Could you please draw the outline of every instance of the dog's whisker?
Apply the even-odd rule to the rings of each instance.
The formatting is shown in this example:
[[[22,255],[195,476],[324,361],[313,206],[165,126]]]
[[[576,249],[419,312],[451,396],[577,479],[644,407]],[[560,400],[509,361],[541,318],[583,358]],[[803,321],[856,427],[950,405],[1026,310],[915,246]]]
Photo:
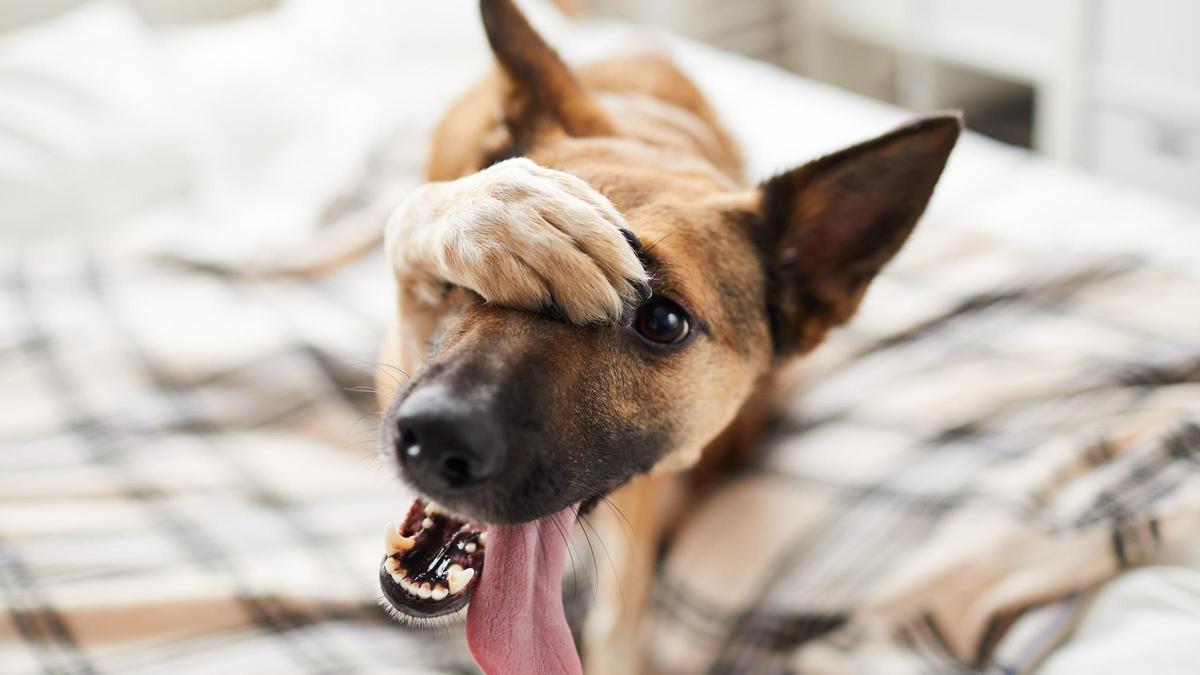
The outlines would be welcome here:
[[[629,528],[626,536],[630,537],[631,542],[636,541],[637,534],[636,529],[630,520],[609,496],[606,495],[601,497],[601,501],[606,505],[618,516],[620,521],[624,523],[625,527],[620,528],[622,532],[626,532],[626,528]]]
[[[602,548],[608,561],[613,578],[617,586],[618,594],[624,603],[626,597],[621,576],[613,559],[611,552],[593,523],[584,518],[584,523],[591,528]],[[600,585],[601,584],[597,583],[597,592]]]
[[[661,243],[669,237],[675,232],[673,231],[666,233],[665,235],[644,248],[644,252],[649,252],[653,250],[657,245]]]
[[[599,570],[598,559],[595,552],[595,547],[587,531],[589,524],[584,515],[580,515],[579,519],[580,523],[580,529],[584,536],[588,546],[593,562],[592,593],[592,601],[596,602],[599,586]],[[592,527],[593,531],[599,539],[599,533]]]
[[[376,362],[379,367],[386,368],[390,371],[397,373],[404,378],[405,382],[412,376],[407,372],[394,364],[380,362]]]
[[[572,595],[577,595],[578,591],[578,573],[574,554],[569,537],[557,520],[551,519],[551,522],[562,539],[571,561],[572,581]],[[543,547],[543,555],[547,554],[544,548],[545,544],[544,540],[539,539],[539,545]]]
[[[587,533],[587,529],[581,524],[580,529],[586,540],[593,563],[593,579],[598,576],[598,563],[593,544],[592,546],[591,538]]]
[[[375,371],[382,371],[390,377],[397,386],[401,386],[408,381],[411,377],[408,373],[394,364],[386,363],[379,361],[371,361],[361,360],[354,362],[354,365],[368,367]]]
[[[382,416],[384,412],[380,411],[381,412],[369,412],[359,415],[351,424],[343,434],[348,438],[352,438],[357,433],[362,433],[362,431],[375,431],[375,429],[360,430],[359,432],[355,432],[355,427],[365,419],[374,415]]]

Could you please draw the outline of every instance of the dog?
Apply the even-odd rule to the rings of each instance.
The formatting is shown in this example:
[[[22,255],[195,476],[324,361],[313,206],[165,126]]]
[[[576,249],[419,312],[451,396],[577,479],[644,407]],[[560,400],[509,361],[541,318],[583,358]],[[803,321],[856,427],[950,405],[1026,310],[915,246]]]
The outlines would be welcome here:
[[[921,216],[962,129],[957,114],[933,115],[747,187],[736,148],[697,88],[665,56],[621,56],[576,69],[568,68],[509,0],[480,0],[482,19],[499,68],[452,106],[435,131],[424,184],[387,220],[385,245],[396,283],[396,311],[379,360],[412,375],[401,385],[382,373],[376,380],[384,408],[381,446],[402,480],[421,495],[400,524],[387,526],[380,584],[387,602],[400,614],[428,618],[467,609],[467,640],[480,667],[491,673],[638,672],[642,617],[660,543],[711,482],[751,450],[762,394],[779,368],[816,347],[830,329],[851,319],[872,279],[900,249]],[[561,586],[566,537],[576,518],[604,499],[613,505],[592,515],[614,561],[615,575],[602,577],[581,636],[582,662],[563,612]]]

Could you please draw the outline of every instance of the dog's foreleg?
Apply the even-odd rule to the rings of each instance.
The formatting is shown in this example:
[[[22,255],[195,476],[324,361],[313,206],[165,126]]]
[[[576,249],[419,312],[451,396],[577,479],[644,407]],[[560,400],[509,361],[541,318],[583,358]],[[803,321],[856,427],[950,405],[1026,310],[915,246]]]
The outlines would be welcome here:
[[[414,192],[393,214],[386,225],[386,251],[400,285],[418,300],[435,305],[447,284],[467,288],[488,302],[512,308],[538,311],[554,305],[569,322],[582,324],[618,321],[626,305],[648,292],[646,274],[627,237],[632,237],[623,217],[604,196],[576,176],[545,168],[525,158],[514,158],[455,181],[426,184]]]
[[[415,190],[389,217],[385,235],[386,253],[398,285],[398,324],[384,346],[390,362],[406,370],[415,366],[444,308],[448,288],[459,287],[472,291],[487,302],[515,309],[537,311],[553,308],[568,321],[579,324],[618,322],[626,306],[650,295],[646,273],[631,242],[637,242],[619,211],[601,194],[576,176],[542,167],[526,158],[514,158],[455,181],[429,183]]]
[[[645,672],[645,622],[658,552],[666,522],[665,517],[679,498],[680,485],[677,476],[665,474],[648,474],[636,478],[612,494],[606,502],[600,505],[589,519],[612,564],[611,569],[601,571],[597,580],[596,602],[588,616],[584,633],[584,662],[587,675],[634,675]]]

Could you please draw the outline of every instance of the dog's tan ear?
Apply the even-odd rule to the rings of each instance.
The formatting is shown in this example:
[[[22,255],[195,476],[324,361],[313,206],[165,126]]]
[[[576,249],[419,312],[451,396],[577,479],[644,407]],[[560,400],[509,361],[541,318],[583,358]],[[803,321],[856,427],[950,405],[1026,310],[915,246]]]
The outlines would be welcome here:
[[[581,85],[558,55],[531,26],[512,0],[480,0],[481,13],[489,42],[499,64],[506,89],[503,98],[503,114],[506,125],[517,147],[530,145],[535,135],[550,128],[559,128],[573,136],[608,135],[612,133],[612,124],[590,93]]]
[[[816,346],[829,328],[847,321],[857,308],[870,281],[902,246],[925,208],[963,125],[958,114],[946,114],[925,118],[877,138],[824,157],[764,182],[760,187],[762,221],[758,240],[767,257],[772,328],[778,355],[800,354]]]

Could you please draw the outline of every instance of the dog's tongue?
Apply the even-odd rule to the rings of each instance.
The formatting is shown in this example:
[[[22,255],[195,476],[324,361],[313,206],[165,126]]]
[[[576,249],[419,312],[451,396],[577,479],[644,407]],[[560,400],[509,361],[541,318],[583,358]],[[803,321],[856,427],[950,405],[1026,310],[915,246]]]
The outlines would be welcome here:
[[[576,506],[528,523],[515,526],[492,526],[488,528],[486,562],[469,606],[466,629],[470,649],[479,666],[489,675],[581,674],[583,670],[564,614],[561,585],[567,541],[575,520]]]

